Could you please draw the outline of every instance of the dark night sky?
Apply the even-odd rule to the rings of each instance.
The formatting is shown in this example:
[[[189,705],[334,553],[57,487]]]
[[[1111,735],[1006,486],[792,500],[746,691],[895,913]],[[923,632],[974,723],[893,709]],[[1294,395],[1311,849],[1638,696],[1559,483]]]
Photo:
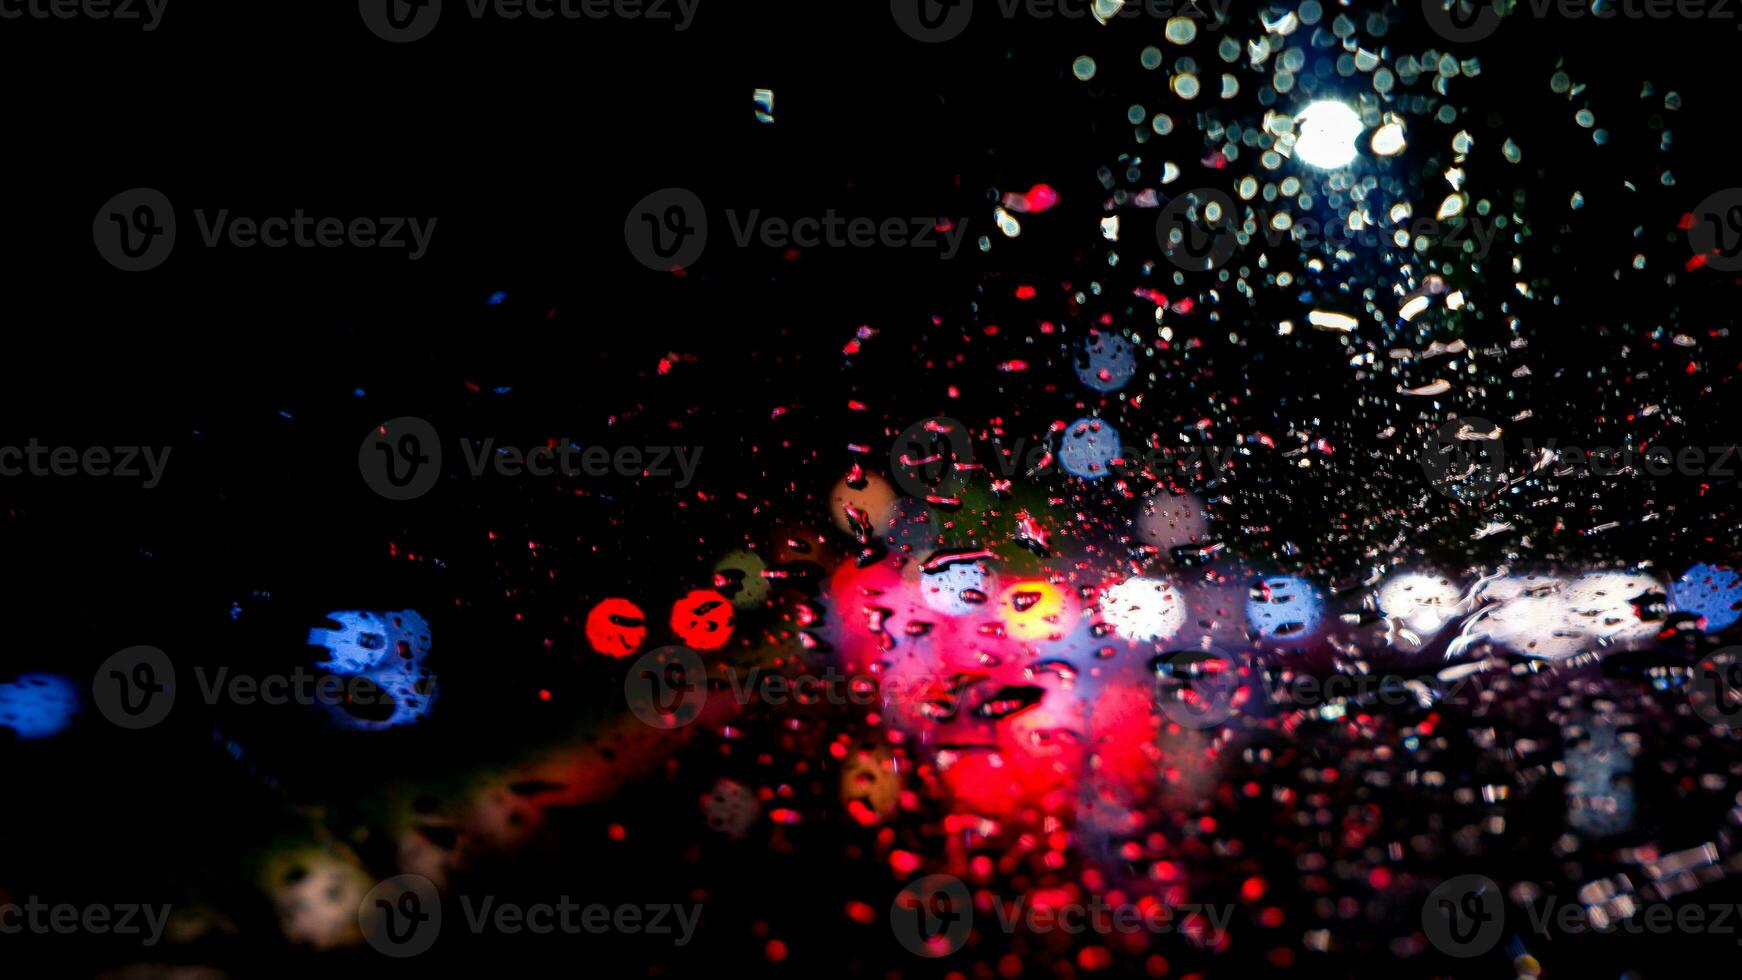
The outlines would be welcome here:
[[[13,661],[22,668],[77,664],[133,643],[223,648],[230,601],[251,590],[274,591],[278,611],[249,638],[290,634],[315,607],[399,608],[438,580],[505,608],[504,574],[475,542],[480,526],[551,533],[620,522],[623,554],[573,556],[566,597],[616,578],[676,579],[697,538],[748,519],[754,501],[822,489],[843,469],[847,441],[877,436],[845,412],[841,347],[863,323],[887,337],[859,375],[899,391],[920,373],[907,353],[933,312],[964,316],[983,275],[1056,280],[1094,241],[1037,235],[950,263],[878,251],[816,251],[793,263],[767,251],[717,248],[683,279],[647,271],[623,247],[623,215],[648,191],[684,185],[716,207],[905,216],[967,215],[986,231],[987,192],[1052,182],[1081,218],[1100,210],[1095,173],[1125,142],[1129,42],[1089,25],[978,25],[956,43],[926,48],[899,33],[881,0],[831,4],[704,0],[697,24],[681,36],[644,24],[445,23],[429,41],[392,47],[366,32],[352,3],[179,5],[145,36],[116,25],[0,21],[0,79],[6,98],[8,202],[0,233],[8,369],[0,389],[0,442],[174,443],[177,481],[157,493],[106,485],[0,487],[0,552],[7,554]],[[1724,25],[1537,23],[1518,17],[1484,53],[1484,75],[1458,90],[1492,146],[1506,133],[1569,129],[1567,102],[1547,97],[1556,59],[1627,106],[1642,77],[1685,98],[1676,127],[1678,191],[1633,195],[1616,186],[1627,161],[1654,155],[1641,120],[1609,119],[1621,143],[1599,156],[1584,142],[1537,140],[1526,184],[1559,195],[1588,173],[1589,223],[1543,233],[1594,252],[1734,181],[1734,60],[1741,35]],[[356,444],[370,425],[396,415],[422,415],[459,430],[587,434],[612,414],[643,439],[677,416],[714,466],[702,488],[722,501],[707,512],[631,495],[552,515],[523,500],[474,498],[392,510],[357,481]],[[102,836],[118,853],[147,852],[123,877],[181,866],[174,847],[226,832],[222,803],[129,813],[111,838],[111,793],[191,801],[236,791],[233,771],[195,760],[164,776],[150,746],[132,745],[87,782],[45,762],[32,771],[80,806],[53,830],[64,842]],[[1590,424],[1591,369],[1614,348],[1581,339],[1574,322],[1671,319],[1715,323],[1732,296],[1707,279],[1674,296],[1632,293],[1544,241],[1543,260],[1586,286],[1569,300],[1562,376],[1537,379],[1542,404],[1564,408],[1566,425]],[[278,215],[299,207],[323,215],[435,215],[440,220],[429,256],[198,249],[192,208]],[[91,246],[91,215],[115,192],[156,186],[184,212],[177,253],[161,270],[129,276],[106,267]],[[452,575],[386,560],[384,526],[472,564]],[[1106,74],[1088,85],[1068,81],[1072,56],[1101,55]],[[755,122],[752,90],[776,91],[775,126]],[[654,366],[672,351],[697,358],[662,382]],[[458,668],[482,690],[508,682],[485,667]],[[268,757],[296,770],[302,748],[267,744]],[[1735,401],[1707,401],[1715,439]],[[89,857],[86,881],[117,872],[104,856]],[[261,657],[293,659],[299,651],[262,641]],[[1259,365],[1278,384],[1300,383],[1283,365]],[[768,423],[776,406],[796,416],[784,429]],[[20,826],[0,817],[0,841]],[[1634,558],[1651,542],[1618,545]]]

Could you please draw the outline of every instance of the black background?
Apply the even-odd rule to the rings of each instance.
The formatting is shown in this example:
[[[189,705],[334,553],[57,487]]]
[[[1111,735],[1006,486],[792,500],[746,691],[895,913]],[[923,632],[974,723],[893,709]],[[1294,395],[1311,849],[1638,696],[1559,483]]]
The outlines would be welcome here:
[[[470,722],[417,739],[391,732],[364,755],[354,742],[256,720],[188,718],[138,739],[94,731],[18,759],[0,794],[0,860],[75,893],[145,892],[163,875],[221,892],[231,867],[222,854],[282,803],[211,741],[239,733],[264,765],[338,800],[390,773],[428,772],[562,727],[522,711],[523,691],[547,682],[585,688],[572,628],[552,656],[541,627],[501,627],[518,610],[547,621],[616,581],[674,588],[759,521],[757,502],[826,488],[846,463],[845,443],[878,435],[843,409],[852,383],[902,389],[921,373],[908,353],[934,312],[965,310],[990,263],[971,243],[990,229],[988,192],[1053,182],[1081,227],[1099,207],[1094,171],[1121,145],[1131,93],[1107,94],[1140,45],[1086,21],[1007,25],[985,17],[955,42],[927,47],[900,33],[883,3],[803,4],[705,0],[688,33],[645,22],[471,22],[456,2],[430,39],[391,46],[366,31],[353,4],[171,4],[158,31],[82,21],[0,21],[8,199],[0,240],[6,371],[0,389],[0,442],[174,445],[166,485],[148,492],[122,480],[0,481],[0,559],[8,570],[0,673],[48,668],[79,676],[114,650],[144,642],[215,663],[242,647],[266,664],[296,663],[309,615],[340,608],[407,608],[464,595],[464,612],[436,642],[479,654],[442,663]],[[1544,188],[1583,185],[1595,216],[1553,272],[1586,285],[1569,300],[1563,379],[1544,388],[1573,420],[1588,417],[1611,347],[1580,341],[1580,318],[1671,320],[1670,302],[1717,326],[1733,284],[1707,276],[1672,296],[1636,294],[1579,263],[1734,181],[1734,25],[1512,21],[1482,53],[1485,73],[1458,92],[1520,131],[1568,130],[1530,162]],[[609,416],[645,440],[680,418],[684,440],[707,448],[700,488],[714,504],[627,489],[555,511],[508,489],[447,484],[412,506],[382,502],[357,478],[356,445],[374,423],[404,414],[430,418],[445,432],[600,435]],[[830,207],[854,216],[968,216],[967,249],[954,262],[888,250],[813,250],[798,258],[729,246],[723,208],[810,215]],[[1576,76],[1629,96],[1644,78],[1683,94],[1674,188],[1634,198],[1617,187],[1623,159],[1656,153],[1641,130],[1613,125],[1623,144],[1599,161],[1546,81],[1561,62]],[[384,251],[201,248],[193,208],[279,216],[299,207],[319,216],[438,216],[431,253],[419,263]],[[646,270],[624,248],[623,217],[644,194],[672,185],[694,189],[712,209],[714,244],[684,278]],[[161,189],[179,209],[177,253],[157,271],[125,275],[97,257],[90,222],[104,200],[137,185]],[[996,269],[1011,281],[1046,276],[1090,243],[1035,234],[1000,248]],[[886,352],[848,383],[838,353],[862,323],[884,331]],[[640,851],[594,873],[611,882],[683,873]],[[769,904],[808,905],[813,899],[754,864]],[[1096,53],[1105,73],[1090,85],[1069,79],[1070,59]],[[775,125],[754,120],[754,88],[776,91]],[[535,573],[518,552],[527,531],[547,537]],[[391,557],[387,542],[440,556],[441,565]],[[814,914],[819,930],[837,921],[832,896]],[[1711,400],[1712,430],[1720,432],[1729,401]],[[671,353],[690,355],[662,377],[655,366]]]

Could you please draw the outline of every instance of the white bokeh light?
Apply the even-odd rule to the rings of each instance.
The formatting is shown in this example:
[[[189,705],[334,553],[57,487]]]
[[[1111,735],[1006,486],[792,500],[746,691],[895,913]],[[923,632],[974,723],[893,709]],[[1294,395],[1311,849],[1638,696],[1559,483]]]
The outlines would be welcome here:
[[[1358,113],[1347,104],[1331,100],[1322,100],[1308,104],[1296,118],[1297,136],[1293,153],[1306,164],[1322,169],[1335,169],[1347,166],[1358,154],[1356,143],[1364,128]]]
[[[1583,652],[1641,643],[1655,634],[1660,624],[1643,617],[1635,601],[1663,591],[1664,585],[1649,575],[1620,571],[1589,572],[1570,579],[1544,574],[1509,574],[1479,586],[1476,597],[1486,605],[1481,614],[1466,624],[1465,635],[1472,640],[1484,638],[1508,646],[1526,656],[1544,659],[1563,659]],[[1466,643],[1454,643],[1452,655],[1463,648]]]
[[[1131,578],[1107,588],[1100,598],[1101,619],[1118,634],[1128,639],[1140,641],[1157,641],[1172,637],[1185,624],[1186,612],[1183,600],[1169,582],[1145,578]]]
[[[1431,636],[1462,611],[1462,589],[1448,577],[1420,572],[1407,572],[1390,577],[1376,595],[1379,609],[1386,617],[1398,620],[1408,629],[1421,636]]]

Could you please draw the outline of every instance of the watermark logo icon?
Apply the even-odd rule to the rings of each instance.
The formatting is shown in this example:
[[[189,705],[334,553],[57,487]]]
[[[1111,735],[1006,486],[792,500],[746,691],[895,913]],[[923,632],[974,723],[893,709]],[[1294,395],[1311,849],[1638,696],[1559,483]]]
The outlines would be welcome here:
[[[1698,717],[1711,726],[1726,729],[1742,726],[1742,647],[1733,646],[1720,649],[1705,657],[1695,666],[1688,687],[1690,704]]]
[[[1418,459],[1434,490],[1447,497],[1466,500],[1483,496],[1499,487],[1505,478],[1505,449],[1500,437],[1501,429],[1490,421],[1477,417],[1463,417],[1450,420],[1439,426]]]
[[[667,188],[648,195],[631,209],[625,221],[625,238],[631,254],[648,268],[664,272],[693,265],[702,255],[707,243],[708,233],[707,213],[699,196],[685,188]]]
[[[409,43],[425,37],[434,29],[441,16],[442,0],[360,0],[359,7],[362,19],[367,27],[380,38],[392,43]]]
[[[1480,956],[1492,950],[1500,941],[1504,928],[1504,901],[1498,885],[1486,876],[1469,873],[1447,880],[1431,892],[1422,909],[1422,928],[1430,943],[1443,954],[1459,958]]]
[[[358,921],[364,937],[370,946],[388,957],[407,958],[430,950],[439,936],[442,924],[441,896],[432,881],[420,875],[404,874],[383,881],[365,895],[358,908]]]
[[[1170,262],[1183,271],[1203,272],[1218,268],[1234,255],[1239,245],[1239,236],[1232,224],[1237,207],[1229,195],[1211,188],[1197,188],[1176,197],[1158,213],[1157,239]]]
[[[1470,43],[1482,40],[1492,35],[1499,29],[1502,16],[1494,3],[1474,0],[1423,0],[1423,14],[1430,28],[1444,39],[1458,43]]]
[[[973,0],[891,0],[891,11],[895,21],[902,31],[916,40],[926,43],[940,43],[954,39],[965,31],[973,15]]]
[[[953,876],[938,874],[925,876],[909,883],[895,898],[890,912],[892,929],[898,941],[913,954],[928,958],[941,958],[958,951],[966,942],[973,925],[972,897],[965,883]]]
[[[166,719],[172,710],[175,698],[175,671],[167,654],[154,647],[141,645],[119,651],[100,664],[93,679],[93,699],[100,713],[112,723],[124,729],[138,730],[152,727]]]
[[[376,493],[389,500],[406,501],[421,497],[432,489],[439,478],[442,466],[442,454],[438,433],[428,421],[414,417],[401,417],[379,425],[367,435],[359,448],[358,463],[363,480]]]
[[[972,465],[973,453],[972,439],[963,423],[947,417],[933,417],[916,422],[900,433],[893,442],[890,451],[890,472],[894,481],[905,492],[918,500],[952,498],[959,493],[962,482],[960,471]]]
[[[93,238],[97,251],[106,262],[123,271],[140,272],[151,270],[162,264],[173,251],[176,235],[176,224],[173,206],[164,194],[151,188],[135,188],[116,195],[99,207],[93,223]]]
[[[672,645],[653,650],[641,656],[631,665],[625,680],[625,693],[631,711],[646,724],[661,729],[680,728],[696,720],[705,704],[707,693],[707,670],[699,654],[688,646]]]
[[[1709,196],[1694,209],[1688,231],[1689,244],[1696,255],[1704,256],[1706,266],[1719,271],[1742,271],[1742,188],[1729,188]]]
[[[1234,713],[1236,695],[1240,685],[1238,666],[1232,656],[1217,650],[1184,650],[1161,655],[1155,662],[1154,669],[1157,682],[1156,701],[1161,713],[1170,721],[1184,729],[1203,730],[1221,725]]]

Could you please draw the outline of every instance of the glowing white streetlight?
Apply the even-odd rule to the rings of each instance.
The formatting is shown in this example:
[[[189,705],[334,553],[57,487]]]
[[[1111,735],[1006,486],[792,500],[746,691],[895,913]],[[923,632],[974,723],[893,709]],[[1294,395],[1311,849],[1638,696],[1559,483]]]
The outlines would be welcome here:
[[[1294,155],[1309,165],[1322,169],[1335,169],[1347,166],[1357,155],[1356,142],[1364,128],[1359,115],[1353,108],[1341,102],[1330,100],[1322,100],[1308,104],[1296,117],[1297,136],[1294,147]]]

